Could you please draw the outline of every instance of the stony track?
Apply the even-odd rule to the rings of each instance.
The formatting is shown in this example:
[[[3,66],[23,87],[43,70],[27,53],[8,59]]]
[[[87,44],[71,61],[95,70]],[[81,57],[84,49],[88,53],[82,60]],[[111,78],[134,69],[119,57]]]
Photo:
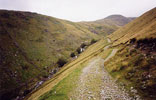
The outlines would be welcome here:
[[[105,60],[100,57],[93,58],[88,64],[82,71],[82,74],[80,75],[77,87],[73,93],[73,96],[71,96],[70,100],[140,100],[139,96],[137,99],[131,98],[124,88],[125,87],[119,87],[115,81],[109,74],[105,69],[104,66],[104,62],[108,60],[112,57],[114,56],[117,51],[117,49],[113,49],[113,51],[111,53]]]
[[[104,63],[102,68],[103,70],[101,74],[102,74],[102,82],[100,96],[101,94],[101,100],[130,100],[133,98],[129,97],[129,96],[127,92],[126,92],[124,88],[119,88],[117,84],[116,83],[105,69],[104,67]],[[114,56],[117,51],[117,49],[113,49],[113,51],[111,53],[105,60],[101,60],[102,64],[103,63],[108,60],[112,57]]]

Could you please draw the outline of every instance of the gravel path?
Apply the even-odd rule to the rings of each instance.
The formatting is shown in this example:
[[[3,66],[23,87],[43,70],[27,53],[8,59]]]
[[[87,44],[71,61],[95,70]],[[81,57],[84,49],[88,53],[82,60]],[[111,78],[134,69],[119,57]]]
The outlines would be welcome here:
[[[104,62],[105,62],[115,55],[117,51],[117,49],[113,49],[110,55],[105,59],[103,59],[100,57],[93,58],[88,64],[82,71],[82,75],[81,73],[79,80],[77,84],[77,88],[75,90],[72,94],[73,94],[70,99],[71,100],[141,100],[139,96],[137,94],[135,98],[130,97],[129,95],[124,88],[125,87],[118,86],[116,82],[112,78],[109,74],[105,69],[104,66]],[[105,47],[104,50],[108,49],[111,46],[109,45]],[[108,37],[107,39],[108,43],[111,43],[111,41]]]
[[[72,100],[140,100],[139,98],[137,99],[132,99],[125,90],[124,88],[119,88],[115,81],[113,80],[109,74],[104,68],[104,62],[111,58],[113,56],[114,56],[117,51],[117,49],[113,49],[113,50],[109,56],[104,60],[102,58],[98,57],[95,58],[90,61],[86,67],[82,70],[82,74],[80,76],[77,87],[73,93],[73,96],[69,99]],[[106,48],[108,48],[107,46]]]
[[[107,71],[104,70],[103,73],[103,78],[102,76],[103,83],[102,84],[101,91],[100,96],[101,94],[101,100],[135,100],[130,97],[129,96],[127,92],[126,92],[124,88],[122,88],[122,89],[118,87],[118,86],[115,82],[107,72]]]
[[[101,85],[96,82],[99,81],[101,76],[100,67],[96,67],[100,65],[99,64],[100,58],[96,58],[96,59],[91,60],[87,66],[82,70],[82,74],[80,76],[78,83],[78,87],[76,88],[74,93],[72,94],[74,94],[71,100],[76,100],[74,99],[79,100],[98,100],[100,99],[96,97],[100,97],[100,93],[101,92],[97,91],[97,88],[99,88],[98,90],[100,89],[100,86]],[[95,84],[96,83],[98,84]],[[96,86],[93,86],[94,85]]]
[[[127,94],[124,88],[122,88],[122,89],[118,87],[118,85],[116,83],[111,77],[108,72],[104,69],[104,64],[103,66],[102,77],[103,83],[102,83],[100,95],[101,95],[101,100],[131,100],[131,99],[128,94],[128,92]],[[117,51],[117,49],[113,49],[113,50],[109,56],[104,60],[102,61],[103,63],[110,59],[110,58],[114,56]]]

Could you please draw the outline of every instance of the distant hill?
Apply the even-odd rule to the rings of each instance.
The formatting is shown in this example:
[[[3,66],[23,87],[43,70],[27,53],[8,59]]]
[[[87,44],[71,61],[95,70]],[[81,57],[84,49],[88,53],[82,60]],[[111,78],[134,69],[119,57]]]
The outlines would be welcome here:
[[[0,13],[0,78],[0,99],[2,98],[6,100],[14,97],[15,96],[23,93],[23,90],[27,90],[24,92],[25,96],[29,90],[40,80],[47,77],[56,66],[57,61],[61,58],[67,60],[70,58],[70,54],[74,51],[84,42],[90,42],[92,38],[97,39],[99,36],[91,32],[81,24],[59,19],[38,14],[34,13],[27,12],[11,11],[1,10]]]
[[[103,19],[95,21],[99,23],[113,24],[119,26],[123,26],[131,21],[135,19],[135,17],[125,17],[121,15],[111,15]]]
[[[127,24],[136,18],[137,17],[125,17],[121,15],[111,15],[107,17],[106,18],[90,22],[81,22],[86,25],[90,31],[95,33],[97,34],[101,34],[105,36],[114,32],[119,28],[125,25],[126,24]]]
[[[126,17],[131,21],[137,18],[138,17]]]
[[[138,18],[129,23],[123,27],[119,29],[115,32],[108,37],[110,37],[112,41],[116,41],[115,44],[117,44],[124,43],[130,39],[135,38],[139,39],[149,37],[156,37],[156,8],[153,9],[147,12]]]

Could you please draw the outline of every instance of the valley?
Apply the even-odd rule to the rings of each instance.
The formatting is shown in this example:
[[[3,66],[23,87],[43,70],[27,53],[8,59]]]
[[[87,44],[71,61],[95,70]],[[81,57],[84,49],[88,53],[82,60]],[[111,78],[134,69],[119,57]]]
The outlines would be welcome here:
[[[156,73],[156,20],[156,8],[154,8],[137,18],[135,17],[125,17],[121,15],[112,15],[100,20],[85,22],[73,22],[52,17],[30,12],[13,11],[1,10],[0,13],[0,77],[0,99],[5,100],[155,100],[156,96]]]

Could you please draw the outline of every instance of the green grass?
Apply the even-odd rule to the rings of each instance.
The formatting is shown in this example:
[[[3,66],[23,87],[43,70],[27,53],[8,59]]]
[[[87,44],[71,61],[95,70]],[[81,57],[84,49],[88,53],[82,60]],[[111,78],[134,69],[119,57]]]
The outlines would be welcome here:
[[[153,62],[155,61],[151,59],[153,58],[147,57],[147,58],[143,56],[139,50],[129,50],[131,49],[127,46],[121,46],[120,45],[119,50],[115,56],[105,63],[105,67],[106,69],[111,75],[114,79],[116,79],[119,84],[120,85],[124,85],[127,90],[130,91],[131,87],[133,87],[137,90],[139,95],[143,98],[148,100],[152,100],[155,98],[154,89],[155,89],[154,85],[156,84],[154,78],[155,80],[156,76],[155,77],[154,73],[156,69],[154,68],[155,64]],[[131,92],[129,92],[131,96],[134,96],[136,94],[132,94]],[[151,77],[150,78],[146,78],[150,73]],[[144,86],[145,86],[145,88],[141,87]],[[152,95],[153,97],[150,96]]]
[[[82,64],[80,64],[74,71],[61,81],[55,86],[52,88],[52,90],[40,97],[40,100],[69,100],[69,93],[71,93],[76,86],[76,84],[78,80],[79,76],[81,73],[82,68],[87,64],[84,63]]]

